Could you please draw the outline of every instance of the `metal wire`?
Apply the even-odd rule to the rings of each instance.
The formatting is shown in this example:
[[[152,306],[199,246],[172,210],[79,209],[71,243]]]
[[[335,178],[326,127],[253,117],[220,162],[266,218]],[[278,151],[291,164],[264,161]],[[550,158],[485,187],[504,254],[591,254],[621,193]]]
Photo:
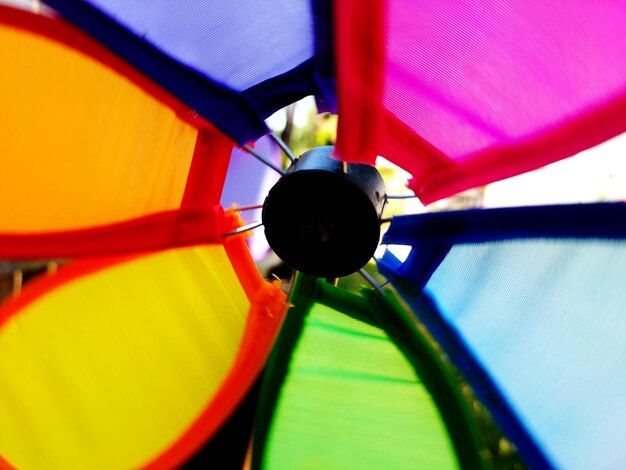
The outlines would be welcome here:
[[[389,199],[408,199],[417,198],[417,196],[415,195],[386,195],[386,198]]]
[[[281,168],[275,165],[255,150],[248,145],[243,145],[242,148],[259,160],[261,162],[275,171],[284,176],[286,172]]]
[[[292,163],[294,163],[297,159],[290,149],[282,139],[279,135],[274,132],[270,132],[270,136],[279,146]]]
[[[384,296],[385,294],[384,290],[381,287],[373,277],[364,269],[360,269],[358,272],[378,293]]]
[[[248,206],[234,207],[234,210],[238,212],[242,212],[247,211],[259,209],[263,208],[263,205],[252,205]]]
[[[254,229],[259,227],[263,225],[263,223],[261,222],[255,222],[250,224],[239,227],[236,229],[226,233],[222,234],[223,237],[227,237],[240,234]]]

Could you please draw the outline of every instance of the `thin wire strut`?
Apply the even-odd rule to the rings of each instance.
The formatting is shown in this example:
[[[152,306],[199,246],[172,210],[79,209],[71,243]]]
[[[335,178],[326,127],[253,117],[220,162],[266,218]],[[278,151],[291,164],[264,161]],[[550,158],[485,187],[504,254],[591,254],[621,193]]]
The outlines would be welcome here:
[[[263,223],[261,222],[255,222],[250,224],[239,227],[236,229],[226,233],[222,234],[223,237],[227,237],[240,234],[257,228],[263,225]]]
[[[275,171],[284,176],[285,175],[285,171],[279,167],[275,165],[263,156],[248,145],[243,145],[242,148],[259,160],[261,162]]]
[[[417,198],[417,196],[415,195],[411,195],[405,194],[407,195],[386,195],[386,198],[389,199],[408,199]]]
[[[263,205],[251,205],[247,206],[243,206],[239,207],[235,206],[234,210],[237,212],[241,212],[259,209],[263,208]]]
[[[358,271],[361,276],[380,294],[384,296],[386,294],[385,293],[382,288],[378,285],[377,281],[364,269],[363,268]]]
[[[13,278],[12,293],[13,297],[19,297],[22,291],[23,283],[23,271],[19,269],[16,269],[13,273]]]
[[[270,134],[270,136],[279,146],[292,163],[294,163],[297,159],[290,149],[282,139],[279,135],[272,131]]]

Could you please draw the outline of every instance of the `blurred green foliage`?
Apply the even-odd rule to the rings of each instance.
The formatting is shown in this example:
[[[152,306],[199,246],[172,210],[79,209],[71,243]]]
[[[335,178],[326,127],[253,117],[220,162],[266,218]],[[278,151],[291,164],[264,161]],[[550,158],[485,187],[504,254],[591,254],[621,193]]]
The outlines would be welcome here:
[[[295,155],[299,156],[311,148],[324,145],[334,145],[336,141],[337,129],[337,116],[326,113],[317,115],[314,108],[310,109],[306,125],[302,127],[294,126],[289,139],[289,145]]]

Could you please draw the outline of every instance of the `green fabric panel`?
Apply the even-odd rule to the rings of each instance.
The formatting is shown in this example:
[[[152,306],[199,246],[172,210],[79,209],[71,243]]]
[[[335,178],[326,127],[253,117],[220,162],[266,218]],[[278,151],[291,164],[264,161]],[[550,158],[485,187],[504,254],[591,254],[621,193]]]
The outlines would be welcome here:
[[[263,461],[264,469],[373,469],[458,468],[457,458],[439,413],[429,394],[417,378],[412,366],[382,330],[354,319],[322,304],[314,304],[305,321],[303,333],[294,351],[269,430]]]

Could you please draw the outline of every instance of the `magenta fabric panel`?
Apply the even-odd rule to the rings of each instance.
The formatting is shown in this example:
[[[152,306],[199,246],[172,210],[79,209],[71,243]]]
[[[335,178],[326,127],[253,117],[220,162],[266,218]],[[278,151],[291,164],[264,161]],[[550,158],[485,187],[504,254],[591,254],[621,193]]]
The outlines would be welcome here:
[[[413,173],[412,189],[427,203],[458,191],[523,172],[571,155],[626,130],[626,2],[619,0],[596,2],[573,0],[562,2],[551,0],[462,1],[444,0],[437,1],[387,0],[385,81],[383,103],[386,110],[380,153]]]
[[[535,133],[540,128],[559,124],[566,118],[578,115],[587,108],[624,92],[626,76],[626,33],[626,2],[590,2],[586,0],[562,2],[535,0],[497,2],[453,1],[416,2],[408,0],[388,0],[389,12],[385,106],[413,129],[418,130],[445,153],[461,161],[476,150]]]
[[[389,114],[383,144],[389,150],[402,136],[402,125],[424,139],[428,145],[387,156],[414,173],[413,187],[426,203],[453,192],[531,169],[569,155],[626,130],[626,115],[623,111],[626,92],[626,2],[621,0],[597,2],[582,0],[555,1],[529,0],[491,2],[387,0],[387,58],[384,97],[384,105]],[[585,134],[567,132],[570,125]]]

